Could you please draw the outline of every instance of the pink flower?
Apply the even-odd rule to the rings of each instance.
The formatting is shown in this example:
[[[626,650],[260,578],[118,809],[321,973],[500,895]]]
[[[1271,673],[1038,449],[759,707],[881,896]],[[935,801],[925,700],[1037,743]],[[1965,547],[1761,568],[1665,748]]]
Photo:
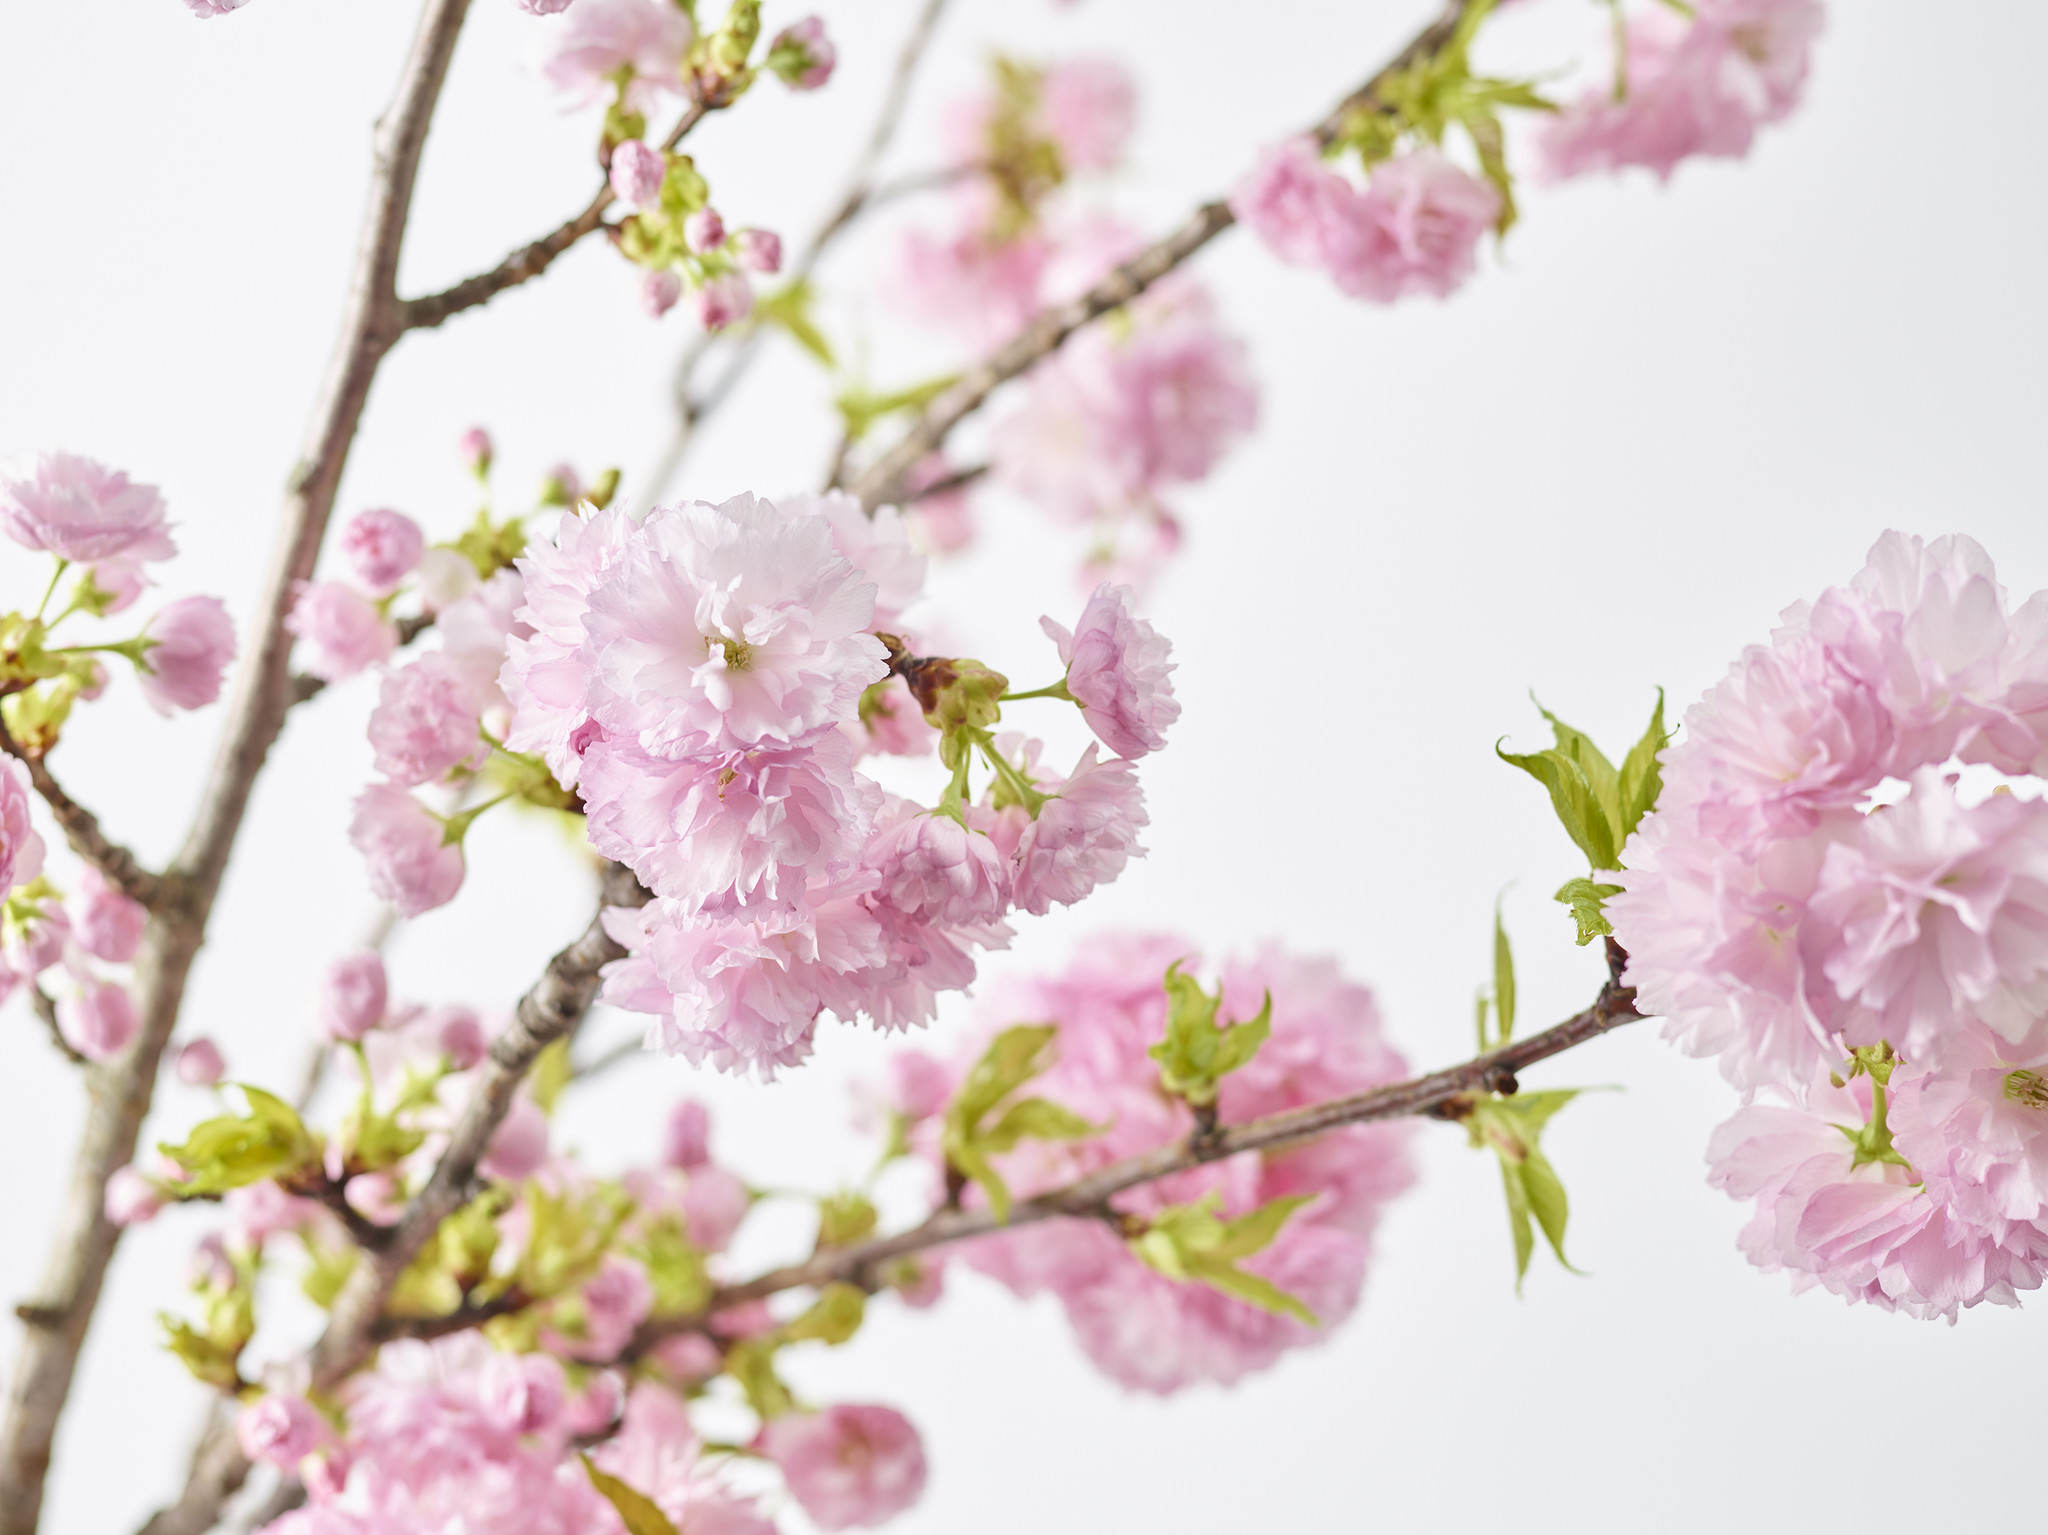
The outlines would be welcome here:
[[[197,18],[206,19],[227,14],[247,4],[249,0],[183,0],[186,6]]]
[[[121,1227],[146,1223],[161,1211],[168,1199],[157,1183],[132,1166],[117,1168],[107,1179],[103,1200],[103,1212],[108,1222]]]
[[[828,83],[836,64],[836,49],[827,36],[822,19],[811,15],[783,29],[770,42],[765,61],[767,66],[793,90],[807,91],[819,88]]]
[[[884,1406],[840,1404],[820,1412],[787,1414],[763,1426],[759,1440],[761,1450],[780,1465],[791,1493],[820,1528],[829,1531],[879,1524],[912,1507],[922,1495],[927,1477],[926,1459],[917,1429],[900,1412]]]
[[[669,269],[643,271],[641,278],[640,299],[643,310],[652,318],[662,318],[682,296],[683,286],[680,275]]]
[[[326,1424],[317,1411],[301,1396],[271,1392],[242,1409],[236,1423],[238,1441],[251,1460],[266,1462],[287,1471],[295,1471],[300,1460],[320,1446],[330,1435]]]
[[[384,676],[378,704],[369,718],[368,737],[375,750],[375,767],[395,784],[410,786],[439,780],[458,766],[481,767],[490,749],[479,733],[479,696],[470,679],[443,653],[430,653]]]
[[[40,873],[45,855],[45,845],[39,833],[34,830],[31,815],[31,786],[26,765],[9,754],[0,760],[0,894],[31,881]]]
[[[337,543],[355,575],[370,592],[381,594],[391,590],[418,566],[425,549],[425,537],[416,521],[392,509],[369,509],[355,515],[342,529]]]
[[[907,684],[899,677],[893,676],[862,694],[858,724],[845,727],[858,756],[873,753],[908,756],[929,756],[937,736]]]
[[[634,1332],[652,1311],[653,1288],[640,1266],[615,1256],[605,1258],[596,1275],[586,1282],[580,1293],[585,1323],[585,1337],[572,1351],[579,1357],[595,1360],[609,1360],[621,1352],[631,1340]]]
[[[4,938],[0,938],[0,958],[4,958],[6,971],[19,978],[31,979],[62,960],[71,935],[69,920],[60,906],[52,902],[37,904],[17,921],[6,923]]]
[[[702,1104],[693,1100],[685,1100],[677,1104],[668,1117],[664,1141],[663,1161],[666,1165],[688,1170],[709,1162],[708,1140],[710,1127],[709,1114]]]
[[[1044,617],[1040,625],[1055,642],[1067,667],[1065,683],[1097,737],[1121,758],[1134,759],[1165,745],[1164,731],[1182,712],[1167,675],[1175,668],[1169,660],[1170,643],[1130,610],[1130,590],[1103,583],[1085,606],[1075,633]]]
[[[1009,906],[1009,871],[1004,857],[987,835],[970,829],[950,815],[903,806],[871,839],[862,859],[879,879],[874,898],[914,921],[947,926],[999,921]]]
[[[478,1164],[485,1177],[517,1183],[533,1175],[546,1163],[549,1144],[549,1127],[546,1115],[529,1099],[523,1096],[515,1099],[491,1140],[486,1154]]]
[[[594,1452],[593,1459],[603,1469],[652,1499],[679,1532],[691,1535],[776,1535],[776,1526],[749,1500],[733,1491],[701,1463],[699,1443],[682,1400],[660,1386],[644,1382],[635,1386],[626,1403],[619,1432]]]
[[[1647,8],[1631,19],[1626,36],[1626,95],[1617,102],[1610,87],[1593,88],[1546,125],[1538,141],[1550,176],[1565,177],[1641,164],[1667,180],[1678,163],[1691,156],[1740,157],[1748,153],[1758,127],[1784,119],[1798,104],[1809,67],[1811,46],[1824,24],[1819,0],[1703,0],[1689,23],[1667,9]]]
[[[186,597],[168,604],[145,625],[142,638],[148,642],[137,672],[145,697],[158,714],[167,716],[177,709],[195,709],[218,699],[225,669],[237,652],[234,628],[220,599],[212,597]]]
[[[1382,304],[1417,293],[1443,299],[1472,275],[1478,242],[1499,217],[1501,205],[1498,191],[1433,150],[1417,150],[1376,166],[1364,195],[1342,205],[1343,218],[1331,229],[1324,257],[1340,290]]]
[[[648,208],[657,202],[667,173],[667,163],[664,155],[637,138],[617,144],[612,152],[609,170],[609,182],[614,193],[620,200],[636,210]]]
[[[100,611],[104,617],[122,612],[133,606],[145,588],[152,584],[147,578],[140,562],[132,556],[123,555],[96,562],[89,567],[87,573],[94,585],[104,596],[105,605]]]
[[[2009,1247],[2020,1227],[2033,1228],[2020,1236],[2026,1243],[2048,1239],[2048,1081],[2044,1053],[2022,1054],[1985,1028],[1974,1027],[1948,1045],[1946,1066],[1940,1074],[1902,1069],[1894,1072],[1895,1099],[1890,1117],[1895,1149],[1907,1159],[1955,1224]]]
[[[526,13],[536,15],[553,15],[567,9],[574,0],[517,0],[518,7]]]
[[[481,1063],[490,1048],[481,1021],[474,1011],[466,1007],[452,1006],[433,1010],[421,1020],[420,1027],[433,1042],[434,1048],[447,1059],[454,1070],[465,1071]]]
[[[426,611],[436,614],[475,593],[480,583],[475,565],[458,550],[445,547],[431,547],[423,554],[417,573],[417,590]]]
[[[342,956],[329,966],[322,989],[319,1006],[322,1029],[328,1039],[344,1042],[359,1040],[386,1020],[388,1008],[388,976],[381,956],[371,949]]]
[[[918,228],[905,232],[891,288],[899,304],[916,318],[930,324],[957,327],[976,348],[998,344],[1019,330],[1040,309],[1039,288],[1049,252],[1043,236],[1029,233],[1010,239],[996,239],[987,228],[987,211],[972,197],[959,200],[961,215],[955,232],[942,237]]]
[[[684,224],[685,243],[692,252],[701,254],[716,248],[725,242],[726,234],[722,218],[714,208],[706,207],[688,216]]]
[[[285,626],[311,648],[307,670],[328,682],[339,682],[386,658],[397,645],[397,632],[373,602],[350,587],[337,582],[317,582],[303,587]]]
[[[1068,171],[1097,171],[1111,169],[1123,156],[1135,121],[1135,86],[1128,72],[1113,60],[1081,57],[1046,70],[1039,84],[1039,113],[1048,137],[1057,147]]]
[[[1278,257],[1294,265],[1319,266],[1327,264],[1334,239],[1348,217],[1350,206],[1360,195],[1347,180],[1325,165],[1314,139],[1302,135],[1267,147],[1230,197],[1232,213],[1253,230]]]
[[[115,983],[86,980],[73,995],[60,999],[57,1005],[59,1033],[72,1048],[93,1061],[106,1061],[120,1054],[133,1041],[140,1029],[139,1016],[127,989]]]
[[[933,1118],[943,1111],[952,1094],[952,1081],[944,1065],[934,1057],[918,1050],[904,1048],[890,1057],[888,1068],[888,1105],[893,1112],[912,1122]]]
[[[444,841],[444,824],[401,787],[382,783],[370,785],[356,800],[349,838],[367,861],[371,889],[381,898],[391,902],[403,916],[415,916],[451,901],[463,882],[465,867],[461,845]]]
[[[134,958],[149,916],[146,909],[114,888],[97,869],[89,865],[81,871],[70,909],[72,936],[82,949],[96,958],[113,963],[125,963]]]
[[[46,551],[65,561],[90,564],[120,556],[136,561],[170,559],[177,551],[166,524],[166,507],[156,487],[129,481],[125,473],[109,469],[89,458],[53,451],[0,474],[0,529],[29,550]]]
[[[178,1052],[175,1069],[179,1080],[189,1086],[216,1086],[225,1075],[226,1067],[221,1051],[211,1039],[202,1036],[187,1042]]]
[[[691,293],[690,298],[693,312],[700,325],[707,331],[716,331],[745,318],[752,310],[754,298],[752,288],[742,273],[729,272],[709,279]]]
[[[609,98],[613,92],[613,77],[623,69],[632,76],[626,97],[629,107],[644,111],[653,106],[661,93],[681,93],[683,57],[692,40],[692,30],[686,14],[666,0],[581,0],[542,69],[549,82],[581,104]]]
[[[546,1435],[558,1427],[566,1405],[567,1389],[562,1365],[550,1355],[537,1353],[495,1354],[483,1363],[478,1376],[478,1390],[485,1413],[508,1432],[522,1436]]]
[[[748,228],[735,231],[730,237],[730,247],[733,255],[743,269],[761,275],[772,275],[780,271],[783,257],[782,242],[778,234],[767,229]]]
[[[914,547],[929,553],[953,554],[971,545],[975,533],[972,507],[964,484],[944,491],[929,489],[954,475],[955,471],[941,454],[933,453],[922,460],[904,477],[909,503],[903,513]]]
[[[480,476],[488,473],[494,454],[492,439],[487,431],[479,426],[474,426],[462,432],[457,441],[458,453],[473,473]]]
[[[1148,821],[1132,765],[1120,759],[1098,764],[1092,742],[1084,751],[1071,776],[1057,788],[1021,836],[1014,855],[1013,895],[1017,908],[1043,916],[1054,902],[1071,906],[1099,885],[1116,879],[1130,858],[1145,853],[1135,840],[1138,832]]]
[[[898,630],[905,612],[923,597],[928,561],[911,546],[907,528],[895,507],[885,506],[868,515],[857,499],[842,492],[829,492],[821,496],[799,495],[786,498],[781,507],[792,516],[821,515],[830,527],[834,548],[850,563],[860,578],[875,585],[873,628],[886,631]]]

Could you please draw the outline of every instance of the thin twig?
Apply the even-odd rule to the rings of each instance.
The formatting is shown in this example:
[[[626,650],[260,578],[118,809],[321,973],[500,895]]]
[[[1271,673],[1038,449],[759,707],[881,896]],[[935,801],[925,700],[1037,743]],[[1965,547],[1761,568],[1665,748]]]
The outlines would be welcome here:
[[[337,347],[315,413],[310,440],[288,487],[274,559],[255,609],[254,644],[235,681],[220,756],[185,846],[158,888],[159,900],[135,961],[132,986],[140,1023],[137,1040],[120,1059],[87,1071],[94,1094],[44,1274],[28,1307],[37,1320],[19,1340],[0,1433],[0,1535],[35,1535],[55,1434],[120,1230],[103,1213],[108,1177],[132,1160],[165,1048],[175,1027],[187,982],[255,782],[289,708],[291,637],[283,626],[299,584],[311,577],[346,461],[376,370],[403,330],[394,281],[421,156],[469,0],[425,0],[392,105],[377,125],[369,201]]]
[[[74,852],[100,872],[121,893],[153,910],[165,897],[162,877],[147,869],[130,849],[112,840],[104,832],[95,813],[74,801],[53,777],[43,757],[24,748],[13,737],[4,722],[0,720],[0,749],[14,756],[26,766],[31,784],[50,810]]]
[[[1610,977],[1592,1006],[1550,1029],[1422,1077],[1208,1131],[1119,1162],[1064,1187],[1013,1204],[1007,1223],[998,1222],[988,1210],[942,1207],[913,1229],[857,1245],[827,1250],[808,1259],[717,1290],[701,1312],[650,1321],[640,1329],[623,1359],[636,1359],[665,1337],[703,1327],[710,1315],[791,1289],[848,1281],[873,1287],[875,1270],[890,1260],[984,1234],[1060,1217],[1101,1218],[1115,1195],[1203,1164],[1246,1152],[1286,1146],[1350,1125],[1419,1115],[1458,1118],[1480,1092],[1515,1091],[1518,1072],[1641,1017],[1634,1004],[1635,991]],[[1610,947],[1610,964],[1618,975],[1620,950]]]
[[[899,505],[907,507],[923,500],[963,488],[978,481],[990,473],[993,466],[988,463],[981,463],[956,470],[920,488],[906,492],[900,499]]]
[[[37,984],[31,983],[31,1004],[36,1015],[46,1027],[53,1046],[72,1064],[82,1066],[88,1064],[89,1058],[70,1044],[62,1032],[54,999]]]
[[[1219,200],[1203,204],[1180,228],[1113,271],[1085,295],[1040,314],[1014,338],[928,403],[898,442],[853,479],[849,487],[869,509],[901,497],[905,479],[915,465],[942,446],[952,429],[976,410],[1000,387],[1057,350],[1072,334],[1103,315],[1124,307],[1190,258],[1236,221],[1227,203]],[[1467,0],[1453,0],[1443,15],[1417,35],[1392,61],[1341,102],[1311,132],[1320,145],[1332,142],[1349,116],[1378,108],[1378,94],[1392,78],[1439,50],[1451,39],[1465,11]]]

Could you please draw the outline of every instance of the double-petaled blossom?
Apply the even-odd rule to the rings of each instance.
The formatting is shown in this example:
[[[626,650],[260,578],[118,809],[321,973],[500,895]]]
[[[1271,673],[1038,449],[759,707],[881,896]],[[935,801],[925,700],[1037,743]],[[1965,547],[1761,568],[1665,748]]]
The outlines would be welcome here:
[[[148,918],[147,909],[112,886],[98,869],[89,865],[82,869],[69,905],[71,936],[81,949],[93,957],[111,963],[126,963],[134,958]]]
[[[389,1007],[388,977],[382,958],[375,950],[364,950],[335,959],[326,973],[318,1005],[322,1031],[328,1038],[342,1043],[361,1039],[385,1020]]]
[[[237,651],[233,625],[220,598],[196,596],[176,600],[154,615],[143,629],[144,648],[137,674],[147,702],[161,715],[201,707],[218,699],[225,670]]]
[[[1049,67],[1039,80],[1037,109],[1044,134],[1058,149],[1064,168],[1070,171],[1102,171],[1112,169],[1123,157],[1136,120],[1136,90],[1129,72],[1111,58],[1077,58]]]
[[[130,992],[119,983],[85,978],[68,994],[58,999],[56,1011],[59,1032],[65,1042],[80,1054],[94,1061],[107,1061],[125,1050],[140,1031],[140,1019]]]
[[[752,1500],[735,1491],[703,1462],[701,1445],[683,1400],[659,1385],[644,1383],[634,1387],[625,1404],[619,1430],[592,1454],[598,1466],[652,1500],[681,1535],[776,1535],[776,1527]],[[611,1524],[598,1526],[611,1535]]]
[[[878,1525],[914,1506],[924,1489],[928,1471],[921,1439],[914,1425],[902,1413],[882,1405],[838,1404],[818,1412],[790,1413],[765,1424],[757,1441],[760,1451],[779,1466],[792,1495],[821,1530],[832,1531]]]
[[[448,841],[446,824],[403,788],[387,783],[369,785],[355,802],[348,835],[366,861],[371,890],[406,916],[415,916],[446,903],[459,891],[466,871],[460,841]]]
[[[416,521],[392,509],[369,509],[355,515],[343,527],[336,542],[354,574],[367,590],[379,594],[389,592],[417,568],[425,551],[425,536]]]
[[[306,670],[327,682],[342,681],[389,657],[398,642],[396,628],[373,601],[346,583],[326,581],[307,584],[300,592],[285,626],[307,646]]]
[[[1245,1153],[1113,1196],[1111,1206],[1138,1221],[1212,1196],[1225,1217],[1237,1217],[1290,1194],[1313,1197],[1291,1215],[1272,1244],[1242,1264],[1302,1301],[1319,1320],[1316,1328],[1193,1283],[1176,1282],[1147,1267],[1102,1221],[1060,1219],[982,1238],[962,1248],[963,1259],[1024,1295],[1048,1290],[1062,1301],[1084,1349],[1100,1368],[1128,1387],[1164,1393],[1203,1381],[1229,1382],[1273,1364],[1286,1350],[1315,1341],[1356,1307],[1380,1213],[1412,1181],[1405,1123],[1351,1126],[1304,1146],[1267,1153]],[[1147,1052],[1166,1035],[1167,1001],[1160,981],[1169,965],[1194,963],[1194,946],[1173,936],[1123,934],[1091,939],[1065,972],[1005,993],[985,1016],[990,1025],[1028,1018],[1057,1024],[1055,1062],[1029,1088],[1104,1129],[1072,1141],[1028,1141],[996,1162],[1017,1199],[1058,1187],[1124,1158],[1185,1142],[1194,1122],[1189,1109],[1160,1090],[1159,1065]],[[1271,993],[1273,1030],[1250,1063],[1222,1079],[1218,1107],[1224,1122],[1241,1121],[1401,1079],[1407,1066],[1384,1041],[1371,993],[1343,978],[1334,963],[1273,950],[1222,967],[1223,1017],[1251,1018]],[[954,1064],[956,1082],[977,1057],[992,1028],[984,1028]]]
[[[375,767],[394,784],[409,786],[436,781],[458,766],[479,767],[489,751],[479,732],[479,689],[448,654],[435,651],[385,675],[377,704],[368,721],[368,738],[375,752]]]
[[[120,557],[135,562],[170,559],[177,551],[169,532],[164,501],[156,487],[131,481],[125,473],[108,468],[91,459],[63,452],[49,452],[0,474],[0,528],[25,548],[51,553],[61,560],[89,564]]]
[[[876,875],[875,903],[918,923],[947,927],[1000,921],[1010,905],[1010,870],[1005,856],[989,836],[949,814],[903,805],[878,829],[865,851],[864,862]]]
[[[27,767],[15,756],[0,757],[0,894],[33,880],[41,871],[46,851],[43,839],[33,827],[31,813],[32,791]]]
[[[544,67],[545,77],[558,89],[581,103],[610,98],[621,75],[627,80],[626,101],[641,112],[653,107],[661,94],[680,94],[684,89],[683,60],[693,38],[690,20],[682,9],[664,0],[578,0]]]
[[[1666,179],[1683,160],[1696,156],[1741,157],[1748,153],[1759,128],[1780,121],[1799,105],[1809,68],[1811,48],[1825,21],[1820,0],[1702,0],[1683,14],[1664,6],[1641,7],[1628,23],[1618,91],[1607,84],[1591,89],[1544,125],[1538,143],[1549,173],[1557,178],[1642,165]]]
[[[1043,916],[1054,903],[1072,906],[1099,886],[1117,878],[1131,857],[1145,853],[1135,838],[1148,821],[1134,768],[1125,760],[1097,761],[1097,747],[1090,743],[1067,779],[1048,786],[1051,796],[1019,835],[1013,851],[1013,898],[1018,909]]]
[[[1072,632],[1045,616],[1041,627],[1055,641],[1067,670],[1063,685],[1081,707],[1089,727],[1110,750],[1129,760],[1165,746],[1164,732],[1182,712],[1169,680],[1171,643],[1131,610],[1131,591],[1105,583],[1092,594]]]

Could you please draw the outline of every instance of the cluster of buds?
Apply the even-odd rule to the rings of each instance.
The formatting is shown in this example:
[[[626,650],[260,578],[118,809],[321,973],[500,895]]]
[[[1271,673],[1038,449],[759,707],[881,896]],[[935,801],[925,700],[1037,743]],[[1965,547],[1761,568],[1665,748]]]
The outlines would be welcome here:
[[[781,238],[771,231],[752,228],[729,230],[719,212],[710,205],[708,187],[689,156],[657,150],[637,138],[612,147],[609,175],[614,194],[634,211],[614,232],[618,248],[643,271],[642,301],[649,314],[659,318],[687,293],[695,316],[706,330],[717,331],[747,318],[755,298],[750,277],[778,272],[782,261]]]

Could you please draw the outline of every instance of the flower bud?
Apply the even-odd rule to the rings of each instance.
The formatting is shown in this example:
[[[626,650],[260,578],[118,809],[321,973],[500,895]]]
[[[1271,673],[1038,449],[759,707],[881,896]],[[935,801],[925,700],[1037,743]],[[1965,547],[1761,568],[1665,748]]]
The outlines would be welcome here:
[[[440,1051],[456,1071],[468,1070],[480,1063],[488,1051],[488,1044],[479,1016],[470,1009],[458,1006],[439,1009],[428,1016],[425,1024]]]
[[[335,960],[328,971],[320,1002],[321,1025],[328,1038],[341,1042],[359,1040],[384,1020],[388,1003],[388,979],[383,961],[375,951],[364,951]]]
[[[147,701],[162,716],[179,709],[191,710],[217,700],[225,670],[237,651],[234,628],[219,598],[194,596],[174,601],[154,616],[144,628],[144,638],[151,642],[143,653],[137,672]]]
[[[458,439],[458,452],[472,473],[481,478],[488,474],[493,460],[494,453],[492,440],[486,430],[479,426],[467,429]]]
[[[132,999],[123,986],[107,982],[88,981],[73,996],[60,1000],[57,1005],[59,1033],[72,1048],[93,1061],[105,1061],[117,1055],[131,1043],[139,1031],[139,1017]]]
[[[708,331],[716,331],[745,318],[751,311],[753,303],[752,289],[744,276],[737,273],[728,273],[711,279],[692,294],[692,307],[700,324]]]
[[[23,978],[33,978],[61,960],[70,935],[70,922],[63,910],[52,902],[42,906],[18,924],[11,919],[7,923],[4,939],[0,939],[0,957],[8,970]]]
[[[160,1211],[166,1202],[166,1196],[155,1183],[132,1166],[123,1166],[110,1175],[105,1188],[103,1207],[106,1218],[115,1225],[126,1226],[148,1222]]]
[[[820,88],[828,82],[836,65],[836,49],[827,36],[822,19],[811,15],[782,30],[771,42],[765,62],[767,67],[792,89],[806,91]]]
[[[391,590],[417,567],[425,550],[424,535],[416,521],[395,510],[379,508],[359,512],[340,530],[339,547],[357,578],[370,591],[381,594]]]
[[[706,207],[690,215],[684,222],[685,241],[691,251],[701,254],[722,245],[726,237],[722,217],[715,208]]]
[[[175,1070],[180,1081],[190,1086],[212,1086],[218,1084],[225,1073],[225,1063],[221,1051],[209,1038],[201,1037],[187,1042],[178,1053]]]
[[[109,616],[126,610],[138,599],[147,582],[137,561],[132,558],[118,556],[92,565],[84,573],[84,579],[90,582],[93,590],[90,600],[83,604],[100,616]]]
[[[628,139],[613,148],[609,171],[610,187],[620,200],[637,210],[649,207],[658,201],[667,170],[667,163],[663,155],[640,139]]]
[[[134,958],[149,915],[144,907],[112,887],[98,870],[89,866],[83,872],[70,909],[72,934],[84,952],[110,963],[126,963]]]
[[[396,630],[370,599],[344,583],[328,581],[308,584],[301,590],[285,626],[305,642],[311,653],[305,665],[312,674],[330,683],[341,681],[388,657],[397,644]]]
[[[663,1159],[670,1166],[689,1169],[708,1163],[709,1114],[702,1104],[693,1100],[684,1100],[672,1110],[667,1123]]]
[[[743,269],[762,275],[772,275],[780,271],[782,260],[782,243],[779,235],[773,231],[749,227],[733,233],[729,241],[733,254]]]
[[[643,308],[650,317],[661,318],[675,305],[682,293],[681,277],[672,270],[663,269],[643,273],[640,297]]]

